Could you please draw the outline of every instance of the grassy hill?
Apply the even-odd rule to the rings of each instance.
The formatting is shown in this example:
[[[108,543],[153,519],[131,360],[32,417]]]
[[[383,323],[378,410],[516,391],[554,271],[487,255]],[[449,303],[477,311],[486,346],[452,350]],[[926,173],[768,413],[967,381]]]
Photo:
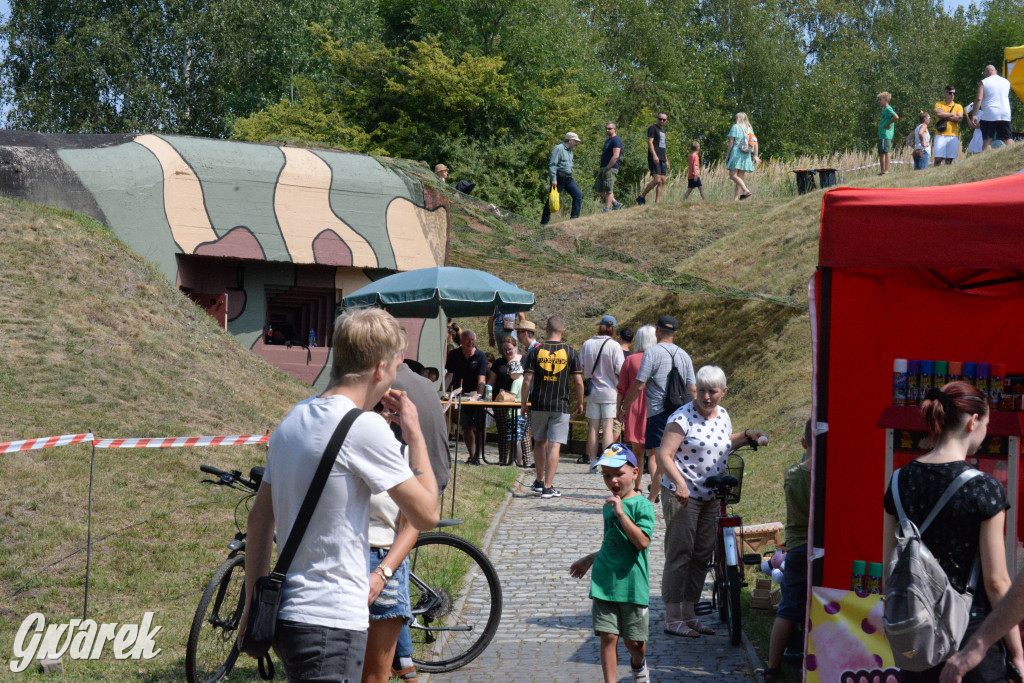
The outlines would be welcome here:
[[[275,426],[294,402],[310,395],[310,388],[278,371],[242,346],[144,260],[128,251],[105,227],[88,218],[0,198],[0,416],[0,441],[93,431],[98,437],[190,436],[260,433]],[[200,463],[244,471],[265,461],[264,446],[187,449],[100,450],[96,453],[89,617],[99,622],[139,623],[144,611],[156,611],[153,623],[162,627],[156,643],[164,651],[153,661],[115,661],[109,647],[99,661],[64,661],[69,679],[175,681],[184,680],[184,644],[198,598],[214,568],[227,556],[238,493],[201,484]],[[5,653],[0,679],[33,680],[36,674],[12,674],[5,663],[22,619],[37,611],[58,622],[83,616],[87,502],[91,448],[77,445],[0,456],[0,549],[0,647]],[[507,488],[512,469],[465,468],[459,472],[458,514],[470,520],[459,532],[478,539]],[[237,510],[243,525],[246,509]]]
[[[670,188],[666,202],[541,226],[525,219],[497,220],[486,205],[457,198],[450,264],[485,269],[536,293],[539,306],[529,317],[540,325],[547,315],[560,312],[569,322],[568,340],[578,346],[593,333],[602,314],[614,314],[622,328],[651,324],[663,313],[672,313],[681,322],[677,342],[690,353],[696,367],[711,363],[724,368],[731,388],[725,402],[737,427],[760,426],[772,435],[772,445],[748,457],[742,502],[737,508],[749,523],[785,520],[781,486],[783,469],[801,456],[800,436],[810,412],[811,380],[810,324],[807,309],[807,284],[816,267],[822,191],[796,196],[786,191],[785,169],[776,164],[748,177],[755,197],[742,203],[723,200],[732,193],[722,182],[709,195],[714,201],[681,200],[681,189]],[[973,156],[953,165],[918,173],[897,165],[889,176],[879,177],[874,169],[846,174],[844,185],[867,187],[909,187],[966,183],[1011,174],[1024,169],[1024,144]],[[849,159],[825,159],[803,164],[808,167],[853,165]],[[465,322],[483,331],[484,319]]]
[[[799,435],[810,408],[810,347],[805,285],[815,266],[821,194],[790,198],[776,188],[747,202],[680,203],[670,202],[553,224],[546,229],[463,196],[453,196],[452,265],[484,268],[537,293],[538,309],[529,316],[537,322],[558,311],[570,321],[569,340],[578,345],[591,335],[601,314],[610,313],[634,329],[669,311],[681,321],[680,341],[698,364],[721,364],[731,380],[727,404],[738,426],[761,425],[773,435],[773,445],[749,458],[741,510],[749,522],[782,519],[781,472],[799,453]],[[293,403],[310,392],[243,348],[152,267],[126,249],[104,227],[88,218],[0,199],[0,416],[0,441],[92,430],[99,437],[210,435],[260,432],[273,427]],[[97,451],[94,492],[94,541],[89,616],[97,621],[138,622],[143,611],[156,610],[161,656],[151,662],[67,662],[69,679],[177,681],[183,677],[184,641],[198,595],[233,534],[234,494],[200,484],[199,463],[246,470],[266,457],[261,446],[200,449]],[[8,649],[23,618],[36,610],[57,621],[81,616],[90,449],[82,445],[0,456],[0,547],[0,647]],[[1013,173],[1024,167],[1024,147],[1017,146],[926,173],[901,172],[847,184],[894,186],[959,183]],[[479,534],[506,485],[496,468],[460,468],[460,491],[484,491],[482,500],[460,496],[456,512],[477,524],[467,535]],[[403,169],[432,180],[424,165],[396,161]],[[461,321],[482,331],[483,320]]]

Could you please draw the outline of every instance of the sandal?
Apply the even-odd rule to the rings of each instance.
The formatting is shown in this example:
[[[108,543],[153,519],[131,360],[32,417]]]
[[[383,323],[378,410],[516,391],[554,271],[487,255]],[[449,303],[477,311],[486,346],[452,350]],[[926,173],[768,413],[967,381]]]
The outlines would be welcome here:
[[[392,667],[391,670],[391,678],[398,678],[405,683],[417,683],[416,669],[414,665],[398,670]]]
[[[753,193],[747,192],[749,193],[744,193],[740,195],[739,200],[744,200],[752,196]]]
[[[698,619],[694,618],[694,619],[685,621],[685,623],[688,627],[702,635],[715,635],[715,630],[705,625]]]
[[[766,683],[776,683],[781,680],[781,669],[775,668],[765,668],[762,673],[763,681]]]
[[[701,634],[696,630],[687,626],[686,622],[679,620],[674,621],[669,621],[665,623],[664,633],[671,635],[688,638],[699,638]],[[681,627],[686,627],[686,630],[681,630]]]

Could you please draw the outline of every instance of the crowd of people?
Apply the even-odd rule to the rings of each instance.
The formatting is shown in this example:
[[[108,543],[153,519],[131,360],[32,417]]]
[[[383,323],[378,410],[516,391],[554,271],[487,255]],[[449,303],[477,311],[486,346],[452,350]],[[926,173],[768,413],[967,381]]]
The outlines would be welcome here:
[[[585,462],[592,473],[600,474],[611,493],[604,511],[605,535],[601,550],[574,562],[569,573],[580,578],[592,567],[593,628],[601,640],[601,660],[606,682],[616,680],[616,643],[622,638],[630,655],[634,681],[650,680],[644,656],[649,626],[649,574],[646,555],[654,530],[654,504],[660,503],[665,519],[665,564],[662,576],[662,596],[665,607],[664,633],[690,639],[714,634],[714,630],[697,618],[695,611],[713,551],[718,508],[712,491],[704,484],[709,477],[724,474],[729,453],[739,445],[768,437],[761,430],[734,431],[729,414],[721,403],[728,390],[725,373],[714,365],[695,370],[689,354],[675,343],[679,323],[672,315],[663,315],[652,325],[618,331],[614,316],[604,315],[579,351],[565,341],[566,321],[557,314],[546,319],[543,342],[532,338],[533,324],[519,316],[496,313],[488,321],[489,337],[501,347],[501,355],[487,367],[471,330],[457,329],[459,344],[448,352],[445,388],[482,392],[487,376],[496,390],[503,375],[518,398],[518,416],[525,423],[506,440],[499,424],[499,442],[511,441],[525,447],[532,437],[535,474],[530,490],[544,500],[563,495],[555,486],[561,448],[570,440],[572,415],[586,417],[587,434]],[[463,407],[462,424],[478,428],[480,417]],[[467,439],[471,462],[479,458],[474,439]],[[529,333],[523,355],[516,335]],[[643,488],[645,469],[650,482]]]
[[[961,149],[960,128],[964,121],[974,131],[967,153],[977,153],[990,149],[995,145],[1013,144],[1009,95],[1011,89],[1010,82],[1001,76],[993,65],[987,65],[983,71],[983,78],[979,83],[974,101],[965,108],[955,102],[956,90],[954,86],[946,86],[943,100],[935,102],[933,112],[919,111],[917,117],[917,123],[907,136],[906,143],[911,150],[915,170],[925,170],[932,163],[936,166],[950,164],[958,158]],[[895,125],[899,118],[892,105],[890,92],[884,91],[877,95],[877,101],[882,110],[878,131],[878,149],[880,176],[889,173]],[[934,120],[934,128],[929,128]]]

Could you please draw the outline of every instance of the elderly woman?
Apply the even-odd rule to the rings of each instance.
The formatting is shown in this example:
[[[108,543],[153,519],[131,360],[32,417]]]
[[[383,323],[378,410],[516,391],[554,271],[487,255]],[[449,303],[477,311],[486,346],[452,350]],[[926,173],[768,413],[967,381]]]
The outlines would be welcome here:
[[[701,595],[714,545],[718,507],[712,491],[703,486],[708,477],[724,474],[729,453],[741,445],[768,435],[758,430],[733,432],[729,413],[719,404],[727,392],[726,376],[720,367],[704,365],[696,374],[696,399],[675,411],[669,418],[657,457],[663,488],[667,489],[662,501],[666,530],[665,560],[662,581],[662,597],[666,607],[665,634],[694,638],[704,635],[713,635],[714,631],[696,618],[694,608]]]

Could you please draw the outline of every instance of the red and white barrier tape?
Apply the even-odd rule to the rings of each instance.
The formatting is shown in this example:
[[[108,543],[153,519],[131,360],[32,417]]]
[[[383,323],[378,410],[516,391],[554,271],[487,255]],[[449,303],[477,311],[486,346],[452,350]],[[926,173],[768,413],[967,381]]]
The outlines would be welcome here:
[[[124,448],[169,448],[206,446],[251,445],[266,443],[269,441],[269,435],[263,434],[261,435],[206,436],[192,437],[140,438],[102,439],[95,441],[94,446],[99,449]]]
[[[94,442],[94,434],[88,433],[83,434],[74,434],[30,439],[0,443],[0,454],[24,451],[81,443]]]

